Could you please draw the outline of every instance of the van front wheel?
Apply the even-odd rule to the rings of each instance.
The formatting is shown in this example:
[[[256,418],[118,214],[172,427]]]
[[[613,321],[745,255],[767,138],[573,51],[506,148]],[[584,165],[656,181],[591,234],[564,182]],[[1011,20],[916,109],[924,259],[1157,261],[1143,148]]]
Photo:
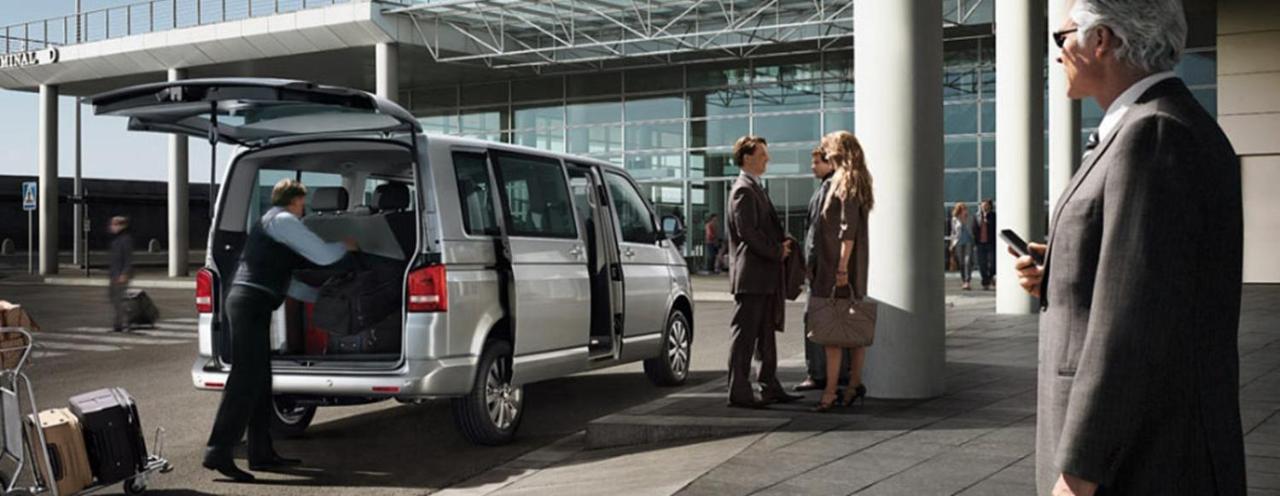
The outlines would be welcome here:
[[[523,386],[512,386],[512,349],[510,344],[504,341],[495,341],[488,344],[482,354],[475,380],[470,394],[451,401],[455,422],[465,437],[473,443],[491,446],[503,445],[511,442],[522,418],[523,410]]]
[[[679,310],[674,310],[670,316],[662,337],[662,355],[648,359],[643,362],[646,375],[651,382],[656,385],[666,387],[682,385],[687,379],[690,365],[692,338],[692,329],[686,316]]]
[[[314,418],[317,409],[317,405],[300,405],[293,400],[286,397],[274,396],[272,400],[273,414],[271,418],[270,430],[284,438],[294,438],[302,436]]]

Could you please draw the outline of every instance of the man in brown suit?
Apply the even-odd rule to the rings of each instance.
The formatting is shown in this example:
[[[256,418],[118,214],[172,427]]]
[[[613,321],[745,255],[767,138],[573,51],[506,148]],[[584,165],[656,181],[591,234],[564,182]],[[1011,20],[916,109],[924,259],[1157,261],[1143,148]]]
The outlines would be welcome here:
[[[796,401],[800,396],[787,394],[776,376],[777,360],[775,331],[777,313],[782,302],[779,293],[783,291],[783,262],[792,250],[792,242],[786,238],[779,218],[763,186],[762,176],[766,171],[769,159],[766,140],[756,136],[744,136],[735,143],[733,156],[742,171],[731,189],[728,222],[728,247],[730,255],[730,286],[735,298],[735,309],[731,324],[733,338],[729,364],[729,407],[761,408],[771,403]],[[762,398],[756,399],[749,379],[752,357],[757,351],[762,362],[757,380],[762,386]]]

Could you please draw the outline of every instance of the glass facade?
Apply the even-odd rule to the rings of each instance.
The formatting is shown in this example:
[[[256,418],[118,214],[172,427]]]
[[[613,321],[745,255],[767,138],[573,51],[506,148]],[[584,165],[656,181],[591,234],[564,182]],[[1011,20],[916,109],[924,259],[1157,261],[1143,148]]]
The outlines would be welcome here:
[[[427,131],[468,136],[593,157],[624,166],[644,188],[660,214],[680,215],[690,226],[686,254],[702,255],[702,221],[711,213],[723,214],[727,190],[739,170],[731,161],[731,146],[740,135],[757,134],[769,140],[772,160],[767,178],[768,190],[790,234],[802,240],[808,199],[816,186],[809,170],[809,153],[823,134],[836,130],[854,130],[853,52],[847,45],[835,50],[787,56],[573,74],[415,89],[404,94],[404,102],[420,119]],[[993,36],[946,40],[943,84],[945,206],[995,197],[995,68]],[[1216,111],[1216,53],[1212,47],[1188,50],[1177,72],[1211,113]],[[1089,100],[1082,107],[1083,137],[1096,128],[1103,113]],[[1059,70],[1053,62],[1047,69]]]

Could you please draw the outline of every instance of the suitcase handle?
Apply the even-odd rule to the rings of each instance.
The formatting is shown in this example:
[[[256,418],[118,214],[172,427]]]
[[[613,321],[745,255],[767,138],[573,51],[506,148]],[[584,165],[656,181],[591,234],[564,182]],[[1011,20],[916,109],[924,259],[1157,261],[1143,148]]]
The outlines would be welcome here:
[[[50,461],[50,465],[52,473],[53,483],[60,481],[64,478],[64,469],[60,451],[57,445],[46,445],[47,456]]]

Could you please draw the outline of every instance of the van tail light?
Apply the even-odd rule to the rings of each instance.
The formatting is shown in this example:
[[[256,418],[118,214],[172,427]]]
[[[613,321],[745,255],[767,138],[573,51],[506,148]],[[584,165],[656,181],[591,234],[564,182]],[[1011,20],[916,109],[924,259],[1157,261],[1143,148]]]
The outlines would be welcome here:
[[[195,278],[196,282],[195,304],[197,313],[204,314],[209,314],[213,313],[213,299],[214,273],[206,268],[198,271]]]
[[[444,265],[433,265],[413,270],[408,276],[407,312],[447,312],[448,304],[446,278],[446,270]]]

